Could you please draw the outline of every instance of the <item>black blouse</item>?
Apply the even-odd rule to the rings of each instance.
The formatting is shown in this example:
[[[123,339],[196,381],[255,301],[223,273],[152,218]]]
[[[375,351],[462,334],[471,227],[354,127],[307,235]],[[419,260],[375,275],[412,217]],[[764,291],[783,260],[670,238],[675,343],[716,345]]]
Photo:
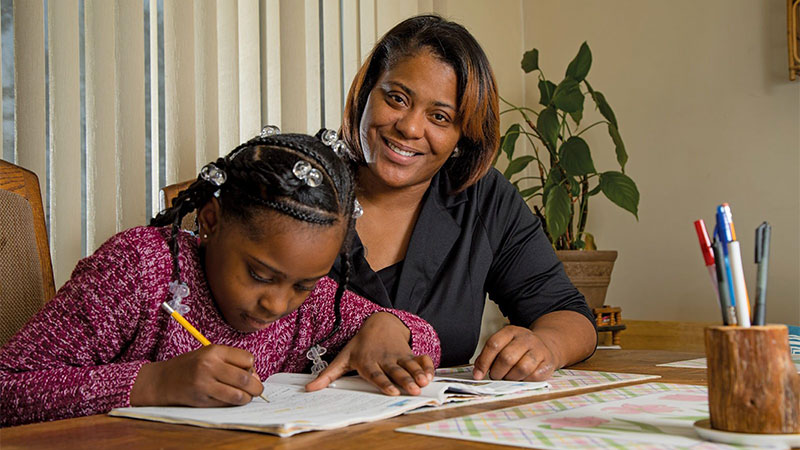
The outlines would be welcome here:
[[[451,189],[446,175],[441,172],[434,177],[424,197],[421,211],[413,231],[396,287],[396,292],[391,295],[379,276],[368,266],[360,239],[356,236],[349,252],[353,267],[348,288],[382,306],[406,310],[423,318],[436,329],[442,345],[442,367],[468,363],[479,341],[482,314],[487,293],[513,325],[527,327],[542,315],[559,310],[569,310],[581,313],[594,325],[594,318],[583,297],[568,279],[540,223],[513,186],[494,168],[474,185],[455,195],[448,195]],[[335,280],[341,280],[342,263],[337,260],[330,274]]]

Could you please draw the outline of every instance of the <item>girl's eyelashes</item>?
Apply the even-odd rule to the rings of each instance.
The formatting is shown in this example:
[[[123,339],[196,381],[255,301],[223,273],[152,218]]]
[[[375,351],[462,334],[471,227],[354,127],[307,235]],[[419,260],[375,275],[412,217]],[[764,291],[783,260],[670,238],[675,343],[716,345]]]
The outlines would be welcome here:
[[[252,268],[249,268],[249,273],[251,277],[252,278],[257,281],[263,283],[271,283],[275,280],[271,278],[267,278],[259,276]]]
[[[298,284],[297,284],[293,287],[298,291],[309,292],[313,291],[316,285],[317,284],[314,284],[310,286]]]

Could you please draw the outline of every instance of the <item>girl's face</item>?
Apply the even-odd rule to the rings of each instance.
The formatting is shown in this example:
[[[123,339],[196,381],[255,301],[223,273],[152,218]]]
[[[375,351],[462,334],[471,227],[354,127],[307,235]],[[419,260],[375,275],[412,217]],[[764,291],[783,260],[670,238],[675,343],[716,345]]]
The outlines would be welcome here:
[[[401,188],[413,186],[427,187],[431,179],[452,154],[461,135],[460,119],[457,115],[457,77],[452,67],[437,58],[426,50],[396,62],[394,66],[382,74],[371,91],[361,118],[359,133],[368,171],[362,171],[362,176],[366,176],[366,182],[378,182],[392,188]]]
[[[202,209],[198,219],[202,229],[199,235],[208,234],[208,238],[202,240],[201,245],[205,245],[205,270],[210,289],[218,307],[227,323],[238,331],[253,332],[266,328],[269,324],[294,311],[300,306],[314,288],[317,281],[328,273],[342,245],[344,234],[343,219],[331,226],[320,226],[305,223],[278,213],[265,213],[248,225],[233,220],[219,219],[219,204],[215,199]]]

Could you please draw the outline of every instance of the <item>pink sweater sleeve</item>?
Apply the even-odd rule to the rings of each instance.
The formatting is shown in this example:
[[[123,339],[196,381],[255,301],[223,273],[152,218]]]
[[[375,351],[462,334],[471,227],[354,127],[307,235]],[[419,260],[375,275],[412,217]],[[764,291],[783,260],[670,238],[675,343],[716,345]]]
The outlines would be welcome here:
[[[365,320],[376,312],[388,312],[399,318],[410,330],[410,345],[413,352],[417,356],[425,354],[430,356],[435,366],[439,365],[441,354],[440,342],[436,333],[432,326],[422,319],[415,315],[405,311],[383,308],[350,291],[345,291],[341,303],[342,322],[337,333],[333,335],[329,341],[322,344],[336,352],[357,334]],[[332,279],[326,277],[319,281],[314,291],[306,301],[313,311],[311,319],[315,322],[308,326],[315,329],[312,344],[325,337],[331,331],[334,314],[333,309],[333,301],[338,284]]]
[[[129,406],[129,394],[141,366],[148,361],[142,360],[116,360],[133,338],[140,318],[141,306],[136,300],[142,296],[137,292],[138,254],[123,234],[113,237],[91,256],[79,262],[70,279],[49,303],[26,324],[0,351],[0,422],[3,426],[101,413],[116,407]]]

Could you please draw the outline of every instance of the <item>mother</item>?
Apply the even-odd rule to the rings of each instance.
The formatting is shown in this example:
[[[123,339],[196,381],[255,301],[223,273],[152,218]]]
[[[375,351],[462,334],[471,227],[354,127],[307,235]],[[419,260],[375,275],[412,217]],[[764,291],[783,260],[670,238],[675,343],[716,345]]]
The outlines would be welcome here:
[[[500,144],[498,96],[494,75],[482,48],[464,27],[436,16],[416,16],[399,23],[379,41],[359,71],[349,91],[342,130],[357,166],[357,197],[363,207],[351,253],[350,288],[381,305],[413,312],[432,324],[441,338],[443,366],[467,363],[477,347],[486,293],[512,322],[490,337],[475,363],[475,378],[538,380],[548,378],[555,369],[587,358],[597,345],[593,317],[582,295],[571,285],[540,224],[515,189],[491,164]],[[368,379],[378,372],[393,374],[395,368],[376,366],[389,341],[407,346],[389,323],[386,327],[364,328],[310,388],[321,388],[349,369],[356,369]],[[374,380],[387,393],[392,392],[388,379]],[[345,271],[338,261],[331,275],[339,278]]]

